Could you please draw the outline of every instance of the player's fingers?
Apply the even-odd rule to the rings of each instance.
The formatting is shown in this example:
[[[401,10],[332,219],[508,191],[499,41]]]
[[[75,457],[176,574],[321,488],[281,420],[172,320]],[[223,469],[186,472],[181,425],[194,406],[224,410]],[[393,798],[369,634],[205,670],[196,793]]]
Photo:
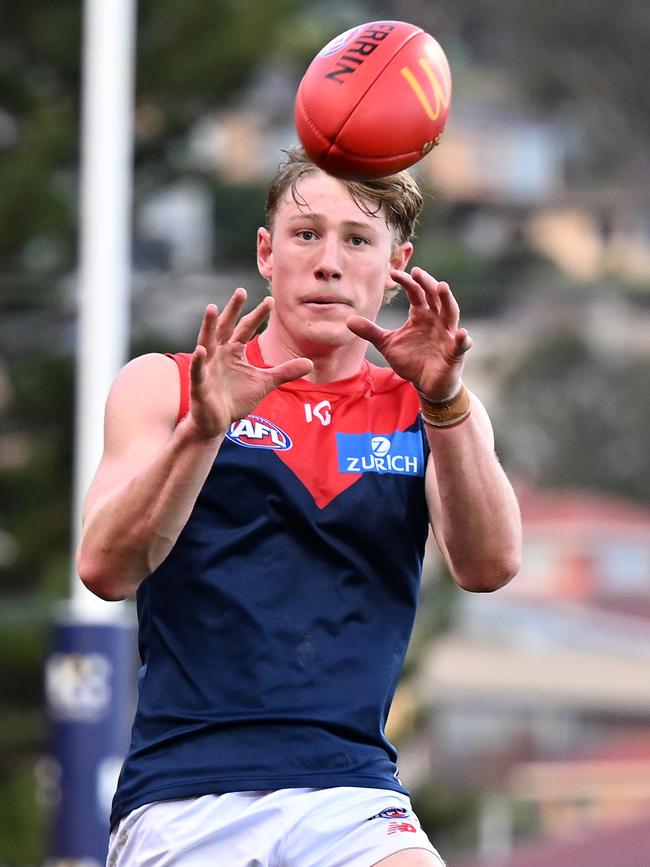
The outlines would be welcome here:
[[[198,344],[195,349],[190,364],[190,380],[192,387],[198,387],[205,381],[205,364],[208,352],[204,344]]]
[[[272,383],[272,387],[274,388],[286,382],[292,381],[303,377],[309,374],[313,369],[313,364],[309,359],[300,357],[286,361],[267,371],[268,376]]]
[[[456,354],[460,356],[466,353],[473,345],[473,340],[466,329],[462,328],[457,331],[455,339],[456,341]]]
[[[423,288],[417,285],[415,287],[406,285],[405,289],[407,297],[412,308],[416,310],[425,312],[432,310],[437,313],[435,301],[432,304],[432,301],[422,289]]]
[[[273,300],[269,295],[250,312],[241,318],[234,329],[232,335],[232,340],[237,342],[246,343],[252,339],[260,326],[267,318],[273,305]]]
[[[369,341],[378,349],[385,337],[390,332],[364,317],[358,316],[354,316],[347,320],[347,327],[355,334],[365,340]]]
[[[425,292],[420,284],[407,272],[396,269],[390,271],[393,280],[404,288],[411,306],[424,308],[428,307],[428,303]]]
[[[440,282],[437,288],[437,292],[440,304],[440,315],[445,325],[452,330],[456,328],[458,324],[460,316],[460,308],[449,286],[446,282]]]
[[[219,315],[218,307],[214,304],[209,304],[205,309],[197,340],[197,345],[204,346],[210,356],[213,352],[216,344],[215,326]]]
[[[422,268],[414,267],[411,273],[414,280],[421,288],[426,299],[426,303],[430,310],[439,315],[441,312],[441,302],[438,289],[441,284],[435,278]]]
[[[234,292],[228,301],[218,319],[216,329],[216,336],[217,340],[220,344],[227,343],[231,338],[236,324],[247,297],[247,291],[242,287],[238,287]]]

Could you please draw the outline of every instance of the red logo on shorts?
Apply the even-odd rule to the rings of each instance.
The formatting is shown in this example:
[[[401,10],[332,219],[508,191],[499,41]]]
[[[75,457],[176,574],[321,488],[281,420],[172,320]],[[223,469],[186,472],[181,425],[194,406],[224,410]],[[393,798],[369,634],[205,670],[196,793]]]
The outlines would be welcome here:
[[[378,813],[370,817],[369,820],[380,819],[378,818],[387,819],[406,819],[411,815],[407,808],[397,806],[393,806],[384,809]]]
[[[407,832],[416,833],[416,827],[410,823],[404,822],[390,822],[388,826],[387,834],[390,835],[394,834],[398,832]]]

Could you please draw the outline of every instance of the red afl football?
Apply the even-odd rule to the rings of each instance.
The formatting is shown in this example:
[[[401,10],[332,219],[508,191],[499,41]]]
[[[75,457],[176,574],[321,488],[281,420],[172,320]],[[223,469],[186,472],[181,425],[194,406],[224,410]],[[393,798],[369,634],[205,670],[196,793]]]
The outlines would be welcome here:
[[[299,139],[310,158],[327,173],[343,178],[368,178],[386,176],[415,164],[436,145],[445,127],[451,100],[451,75],[445,52],[434,38],[417,26],[402,21],[378,21],[360,25],[341,34],[327,44],[311,62],[299,85],[295,102],[295,123]]]

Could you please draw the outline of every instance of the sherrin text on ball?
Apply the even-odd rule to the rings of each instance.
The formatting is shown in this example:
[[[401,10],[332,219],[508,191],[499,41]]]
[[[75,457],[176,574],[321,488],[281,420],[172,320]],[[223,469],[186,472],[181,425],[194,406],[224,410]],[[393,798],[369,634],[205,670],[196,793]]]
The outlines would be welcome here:
[[[343,178],[382,177],[404,169],[418,162],[437,144],[446,124],[451,100],[451,74],[445,53],[437,41],[418,26],[400,21],[378,21],[360,25],[341,34],[327,44],[312,61],[300,82],[295,101],[295,124],[300,141],[311,159],[328,173]]]

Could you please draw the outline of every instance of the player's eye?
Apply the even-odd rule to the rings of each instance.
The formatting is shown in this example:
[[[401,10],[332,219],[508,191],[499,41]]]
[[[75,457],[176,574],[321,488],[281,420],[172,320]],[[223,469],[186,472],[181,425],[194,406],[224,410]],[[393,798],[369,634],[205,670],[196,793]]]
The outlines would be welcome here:
[[[311,230],[301,230],[297,232],[297,236],[303,240],[308,241],[314,240],[316,237],[316,233]]]
[[[360,236],[355,236],[350,237],[350,241],[353,246],[361,247],[369,243],[367,239]]]

